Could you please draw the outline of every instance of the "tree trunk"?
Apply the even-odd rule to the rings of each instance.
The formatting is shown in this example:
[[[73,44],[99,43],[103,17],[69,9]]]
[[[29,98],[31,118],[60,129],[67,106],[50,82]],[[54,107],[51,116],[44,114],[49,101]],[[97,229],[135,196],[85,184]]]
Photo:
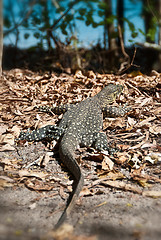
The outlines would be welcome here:
[[[124,24],[123,20],[124,14],[124,0],[117,0],[117,10],[118,24],[120,26],[122,34],[122,39],[124,43]],[[120,40],[118,37],[118,45],[121,46]]]
[[[159,0],[158,3],[159,18],[159,39],[158,37],[159,41],[158,39],[158,45],[161,46],[161,0]],[[159,66],[161,70],[161,52],[159,52]]]
[[[104,0],[105,4],[106,2],[105,17],[105,35],[107,32],[108,38],[108,49],[111,51],[115,50],[117,47],[116,38],[114,36],[115,31],[114,26],[114,24],[112,20],[110,20],[110,19],[112,15],[112,7],[111,0]],[[105,47],[106,45],[106,39],[104,39]]]
[[[151,40],[153,39],[148,35],[150,29],[156,28],[155,27],[153,21],[153,14],[154,4],[153,0],[143,0],[143,14],[145,26],[146,42],[153,43],[155,43],[155,40]]]
[[[0,0],[0,77],[2,74],[2,61],[3,47],[3,10],[2,12],[3,5],[2,0]]]
[[[102,0],[104,1],[106,5],[105,10],[105,17],[104,34],[104,46],[106,50],[106,46],[107,40],[108,38],[108,57],[109,58],[105,59],[105,65],[107,65],[109,71],[110,70],[116,70],[116,65],[118,54],[118,48],[116,40],[116,34],[114,26],[114,23],[112,17],[112,1],[110,0]]]

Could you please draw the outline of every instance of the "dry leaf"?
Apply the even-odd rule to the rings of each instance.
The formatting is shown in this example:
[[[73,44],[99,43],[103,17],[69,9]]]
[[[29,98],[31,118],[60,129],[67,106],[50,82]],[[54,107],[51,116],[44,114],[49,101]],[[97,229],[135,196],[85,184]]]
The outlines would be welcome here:
[[[143,170],[145,167],[145,166],[144,164],[141,168],[140,166],[140,169],[135,170],[130,174],[133,180],[137,181],[140,185],[144,187],[149,186],[151,185],[147,182],[151,181],[149,182],[161,183],[161,179],[159,177],[155,176],[153,176],[146,174],[145,173]]]
[[[143,99],[140,105],[141,107],[152,102],[152,97],[148,98]]]
[[[74,77],[80,79],[78,78],[83,78],[84,80],[85,76],[81,73],[83,72],[81,70],[77,70],[74,76]]]
[[[92,186],[99,184],[105,180],[113,180],[120,179],[124,179],[126,178],[121,172],[112,171],[108,172],[109,173],[99,175],[99,179],[94,181],[93,180]]]
[[[156,148],[157,146],[157,145],[149,142],[145,142],[147,143],[142,144],[141,149],[146,148]]]
[[[127,75],[130,77],[134,77],[141,76],[143,75],[138,69],[137,71],[133,71]]]
[[[7,176],[0,176],[0,179],[2,179],[8,182],[14,183],[13,182],[15,181],[13,179]]]
[[[46,173],[35,171],[29,172],[31,171],[25,170],[19,170],[18,175],[19,173],[20,178],[25,177],[34,177],[42,179],[42,180],[45,179],[46,176],[47,178],[48,174]]]
[[[13,187],[13,183],[10,182],[5,179],[0,179],[0,190],[2,190],[6,187]]]
[[[146,197],[159,198],[161,198],[161,191],[143,191],[142,195]]]
[[[35,201],[34,203],[30,204],[28,208],[32,210],[36,208],[37,205]]]
[[[53,156],[53,153],[52,152],[48,152],[44,155],[46,156],[43,156],[43,158],[40,163],[41,166],[44,167],[48,164],[51,158],[49,157]]]
[[[72,225],[66,224],[64,224],[56,230],[49,233],[48,235],[55,239],[55,240],[59,240],[72,239],[70,238],[72,234],[74,229]]]
[[[31,180],[27,179],[29,180],[25,180],[25,185],[30,189],[37,191],[51,191],[53,189],[53,185],[49,184],[47,184],[41,181],[36,179],[37,180]]]
[[[129,162],[128,160],[128,166],[129,164],[132,168],[136,169],[139,169],[141,164],[140,155],[141,154],[134,153],[134,154],[130,160]]]
[[[151,126],[149,129],[150,132],[157,135],[157,134],[161,134],[161,126],[153,125],[155,126]]]
[[[7,124],[0,124],[0,135],[4,133],[5,133],[8,128]]]
[[[16,110],[14,111],[15,115],[22,116],[23,116],[23,113],[20,112],[20,110]]]
[[[66,224],[64,224],[57,229],[57,230],[49,232],[47,237],[51,237],[55,240],[98,240],[97,236],[87,236],[81,235],[77,236],[73,233],[74,231],[74,227],[71,225],[64,223]]]
[[[87,73],[87,77],[88,77],[94,80],[96,79],[96,74],[92,71],[88,71]]]
[[[20,134],[21,128],[17,126],[13,126],[11,130],[12,131],[14,136],[17,138],[18,138]]]
[[[129,155],[125,152],[121,153],[123,152],[117,152],[116,155],[115,162],[118,164],[123,164],[129,160],[130,156],[127,156]]]
[[[160,113],[161,111],[161,107],[159,107],[155,109],[153,113],[156,115]]]
[[[146,119],[142,121],[137,124],[137,128],[141,127],[145,125],[146,125],[150,124],[148,123],[154,120],[155,119],[157,118],[155,117],[148,117],[150,118],[146,118]]]
[[[114,164],[112,160],[107,156],[104,156],[104,158],[102,162],[102,169],[105,170],[113,170]]]
[[[124,118],[106,118],[103,123],[103,129],[108,128],[106,127],[110,127],[114,129],[118,127],[121,128],[127,127],[125,126],[127,125]]]
[[[133,118],[129,117],[128,118],[128,122],[129,126],[133,126],[137,123],[136,122]]]
[[[146,131],[146,134],[145,139],[144,139],[138,144],[130,148],[131,149],[135,149],[139,148],[144,145],[147,144],[148,144],[149,135],[149,131]]]
[[[87,187],[83,187],[82,191],[81,189],[80,195],[81,197],[84,196],[90,196],[94,195],[94,192],[88,188]]]
[[[9,151],[13,151],[16,149],[14,147],[9,144],[5,144],[5,145],[0,146],[0,152]]]
[[[159,160],[161,163],[161,153],[157,153],[153,152],[151,153],[147,156],[145,156],[144,160],[145,158],[145,161],[151,162],[149,163],[156,164]]]
[[[92,161],[98,162],[102,162],[103,160],[104,155],[101,153],[103,152],[99,153],[94,152],[90,153],[88,153],[90,152],[86,153],[85,157],[88,159]]]
[[[0,143],[14,145],[14,136],[11,134],[10,133],[2,135],[0,139]]]

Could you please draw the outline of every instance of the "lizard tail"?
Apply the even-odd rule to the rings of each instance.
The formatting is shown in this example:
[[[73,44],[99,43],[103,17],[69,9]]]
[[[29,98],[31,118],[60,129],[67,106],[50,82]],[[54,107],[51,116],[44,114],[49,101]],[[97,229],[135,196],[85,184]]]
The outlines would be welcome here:
[[[75,202],[77,199],[82,188],[84,180],[83,176],[82,174],[79,183],[78,181],[77,187],[70,197],[68,199],[67,204],[62,214],[59,219],[54,228],[55,230],[59,228],[64,222],[69,215],[72,209],[74,204],[75,204]]]
[[[84,178],[80,168],[76,160],[75,159],[73,151],[69,150],[69,148],[65,149],[64,147],[62,148],[60,143],[60,148],[59,150],[61,159],[66,166],[74,177],[74,188],[72,193],[69,197],[65,208],[57,223],[54,228],[54,229],[58,229],[64,222],[69,215],[76,201],[83,186],[84,182]]]

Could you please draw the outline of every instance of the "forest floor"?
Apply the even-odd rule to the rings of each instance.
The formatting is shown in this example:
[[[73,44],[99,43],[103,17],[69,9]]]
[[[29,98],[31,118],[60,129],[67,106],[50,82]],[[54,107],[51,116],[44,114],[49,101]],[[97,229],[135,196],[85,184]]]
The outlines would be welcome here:
[[[91,71],[84,75],[81,71],[77,71],[75,75],[48,73],[35,73],[28,70],[15,69],[10,71],[4,71],[0,87],[1,91],[0,102],[1,113],[0,122],[0,240],[17,240],[40,239],[47,240],[51,239],[62,240],[66,239],[73,240],[93,240],[98,239],[114,240],[118,239],[129,240],[161,240],[161,223],[160,219],[161,213],[161,75],[153,70],[150,76],[144,75],[139,72],[134,72],[120,76],[116,76],[112,74],[96,74]],[[107,134],[110,143],[115,144],[121,150],[112,156],[97,152],[91,148],[82,148],[77,150],[77,157],[85,177],[85,184],[70,216],[59,231],[53,231],[54,227],[65,206],[67,198],[72,190],[72,179],[68,174],[67,170],[62,166],[55,143],[44,143],[40,142],[30,143],[23,141],[16,142],[15,140],[19,135],[21,130],[34,129],[50,124],[56,124],[63,116],[52,115],[38,112],[34,109],[34,105],[45,105],[71,103],[76,103],[96,94],[108,83],[120,84],[124,86],[124,90],[114,104],[130,106],[133,110],[123,117],[104,119],[103,129]]]

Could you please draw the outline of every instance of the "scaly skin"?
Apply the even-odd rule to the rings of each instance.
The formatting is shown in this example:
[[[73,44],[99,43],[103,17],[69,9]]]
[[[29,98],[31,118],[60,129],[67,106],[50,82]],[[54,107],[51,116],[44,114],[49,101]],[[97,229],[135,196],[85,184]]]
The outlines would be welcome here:
[[[64,221],[69,214],[83,186],[84,180],[81,170],[75,158],[75,150],[79,147],[84,146],[88,147],[92,146],[98,150],[110,150],[107,140],[107,136],[102,131],[103,121],[102,112],[106,116],[111,117],[122,116],[130,110],[126,107],[124,108],[109,106],[123,90],[123,86],[119,85],[110,84],[107,86],[95,96],[88,98],[80,103],[63,105],[58,107],[47,107],[49,106],[41,107],[36,107],[41,111],[59,113],[64,113],[63,117],[58,127],[56,126],[49,125],[43,128],[41,128],[30,133],[29,132],[25,133],[22,132],[19,139],[26,139],[29,141],[36,141],[45,139],[50,140],[60,140],[59,149],[60,158],[64,164],[74,177],[75,185],[73,192],[68,201],[66,207],[57,224],[56,225],[57,229]]]

